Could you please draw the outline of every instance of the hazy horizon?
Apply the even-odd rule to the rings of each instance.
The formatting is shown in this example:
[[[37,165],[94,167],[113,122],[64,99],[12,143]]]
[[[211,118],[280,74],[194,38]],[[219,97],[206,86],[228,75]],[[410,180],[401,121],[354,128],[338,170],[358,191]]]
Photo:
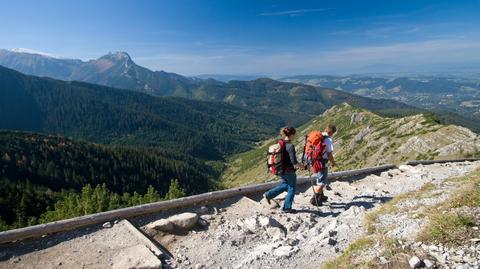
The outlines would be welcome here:
[[[19,2],[0,1],[1,35],[8,38],[0,38],[0,48],[27,48],[62,57],[86,60],[97,58],[111,51],[127,51],[136,63],[153,70],[163,70],[191,76],[206,74],[246,75],[255,74],[274,76],[309,74],[338,74],[375,73],[376,69],[389,72],[454,72],[466,70],[472,72],[480,71],[480,20],[477,15],[480,5],[479,1],[424,1],[420,3],[399,1],[386,2],[382,1],[302,1],[293,3],[288,1],[230,1],[226,2],[206,1],[183,1],[167,2],[145,1],[104,1],[100,2],[86,1],[80,3],[28,0]]]

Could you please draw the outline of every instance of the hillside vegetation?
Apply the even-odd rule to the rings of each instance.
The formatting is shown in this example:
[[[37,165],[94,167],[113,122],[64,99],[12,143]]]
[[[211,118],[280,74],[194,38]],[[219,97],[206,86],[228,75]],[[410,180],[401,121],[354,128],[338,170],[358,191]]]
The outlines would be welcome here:
[[[274,128],[281,125],[281,120],[272,116],[255,113],[226,104],[169,97],[156,97],[132,91],[122,90],[91,84],[76,82],[67,82],[24,75],[12,70],[0,66],[0,129],[13,129],[63,135],[87,140],[98,143],[162,148],[210,160],[218,160],[232,153],[248,150],[253,143],[272,134]]]
[[[408,160],[423,159],[441,159],[480,155],[480,139],[478,135],[466,128],[452,125],[439,124],[437,119],[430,114],[424,115],[420,114],[401,118],[389,118],[383,117],[364,109],[357,108],[345,103],[333,107],[297,129],[297,135],[294,142],[300,160],[306,134],[313,130],[323,130],[327,123],[332,122],[337,125],[338,131],[334,137],[335,149],[335,156],[338,166],[334,170],[344,170],[391,163],[397,164]],[[234,186],[263,181],[273,177],[267,173],[265,161],[265,153],[268,146],[276,141],[279,137],[265,141],[256,149],[236,155],[230,159],[229,165],[222,178],[224,184],[228,186]]]
[[[336,89],[356,94],[367,97],[391,99],[399,101],[420,108],[436,111],[449,111],[451,115],[462,115],[470,120],[467,127],[473,129],[480,131],[480,81],[476,75],[465,75],[461,76],[449,75],[413,75],[401,74],[397,75],[391,74],[390,75],[378,76],[357,75],[355,76],[321,76],[311,75],[287,77],[279,80],[291,82],[304,83],[309,85]]]
[[[215,188],[213,179],[217,173],[197,159],[181,154],[156,150],[131,149],[114,146],[108,146],[73,140],[64,137],[40,135],[31,133],[0,131],[0,222],[2,229],[20,227],[38,223],[41,216],[50,211],[43,220],[55,220],[137,204],[156,201],[163,197],[172,198],[171,188],[183,190],[183,195],[205,192]]]
[[[373,110],[392,108],[399,109],[413,108],[400,102],[389,100],[380,100],[368,98],[338,90],[317,87],[296,83],[287,83],[265,78],[248,81],[231,81],[227,83],[211,79],[204,80],[186,77],[178,74],[161,71],[153,71],[136,64],[126,52],[120,52],[110,53],[97,59],[86,62],[78,60],[52,58],[34,54],[13,52],[6,50],[0,50],[0,65],[28,74],[45,76],[68,81],[80,81],[98,84],[121,89],[126,89],[158,96],[172,96],[205,101],[211,101],[230,104],[250,111],[275,115],[286,122],[293,124],[302,124],[335,104],[346,102]]]

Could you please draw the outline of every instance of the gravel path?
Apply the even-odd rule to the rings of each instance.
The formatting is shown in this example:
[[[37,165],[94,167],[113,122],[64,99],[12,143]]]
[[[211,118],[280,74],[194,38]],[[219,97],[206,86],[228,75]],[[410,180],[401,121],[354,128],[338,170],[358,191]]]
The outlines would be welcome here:
[[[384,172],[380,175],[372,175],[348,181],[336,181],[331,184],[331,190],[325,192],[330,201],[318,208],[309,204],[311,186],[299,187],[293,206],[299,211],[295,214],[285,214],[277,208],[271,208],[260,200],[260,196],[231,199],[215,205],[187,209],[180,212],[197,212],[207,225],[203,227],[199,225],[189,232],[165,233],[145,228],[149,222],[181,211],[163,213],[131,220],[165,248],[164,253],[161,258],[165,268],[278,268],[285,267],[318,268],[323,263],[340,255],[351,242],[365,234],[364,215],[370,210],[400,194],[416,190],[428,183],[439,184],[446,178],[464,175],[480,167],[480,162],[471,162],[410,166],[405,166]],[[103,228],[99,225],[77,230],[72,232],[53,235],[37,240],[19,242],[0,246],[0,268],[110,268],[139,257],[146,261],[155,255],[138,247],[146,244],[121,222],[110,228]],[[384,223],[394,222],[401,227],[392,232],[396,237],[408,236],[415,232],[421,224],[400,218],[394,219],[385,219]],[[150,265],[142,265],[146,268],[154,268],[155,261],[151,260]],[[424,200],[425,205],[436,201]],[[277,197],[281,205],[283,197]],[[435,199],[443,199],[441,194]]]
[[[319,268],[320,264],[341,254],[351,242],[365,234],[364,214],[377,206],[400,194],[416,190],[428,183],[439,184],[446,178],[464,175],[480,167],[480,162],[467,162],[463,163],[454,163],[412,166],[405,166],[384,172],[380,175],[371,175],[351,182],[345,181],[336,181],[331,184],[332,190],[325,192],[330,201],[318,209],[308,203],[311,193],[311,188],[303,189],[295,198],[294,207],[300,211],[296,214],[286,214],[262,204],[258,197],[252,199],[245,198],[218,214],[206,214],[202,217],[210,223],[208,229],[196,231],[185,236],[177,236],[168,247],[175,258],[167,260],[169,266],[175,268],[280,268],[286,266],[294,268]],[[391,220],[401,224],[397,232],[408,235],[416,231],[420,225],[406,220]],[[155,238],[162,238],[163,234],[157,234]]]

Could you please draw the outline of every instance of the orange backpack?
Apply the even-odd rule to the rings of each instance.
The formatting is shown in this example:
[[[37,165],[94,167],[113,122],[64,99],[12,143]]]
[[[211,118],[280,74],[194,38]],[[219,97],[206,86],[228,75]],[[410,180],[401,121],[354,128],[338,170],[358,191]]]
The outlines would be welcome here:
[[[323,159],[323,154],[327,145],[323,141],[329,136],[324,136],[321,132],[317,131],[311,131],[305,138],[304,159],[308,163],[305,163],[313,168],[313,172],[316,173],[323,170],[325,167],[326,162]]]

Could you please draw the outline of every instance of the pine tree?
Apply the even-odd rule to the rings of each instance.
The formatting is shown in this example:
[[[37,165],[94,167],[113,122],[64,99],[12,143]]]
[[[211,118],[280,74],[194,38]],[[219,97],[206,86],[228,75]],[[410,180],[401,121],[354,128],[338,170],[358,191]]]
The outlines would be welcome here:
[[[179,198],[184,197],[186,194],[185,190],[181,187],[177,179],[172,179],[170,183],[169,189],[166,195],[165,196],[165,200],[169,200]]]

